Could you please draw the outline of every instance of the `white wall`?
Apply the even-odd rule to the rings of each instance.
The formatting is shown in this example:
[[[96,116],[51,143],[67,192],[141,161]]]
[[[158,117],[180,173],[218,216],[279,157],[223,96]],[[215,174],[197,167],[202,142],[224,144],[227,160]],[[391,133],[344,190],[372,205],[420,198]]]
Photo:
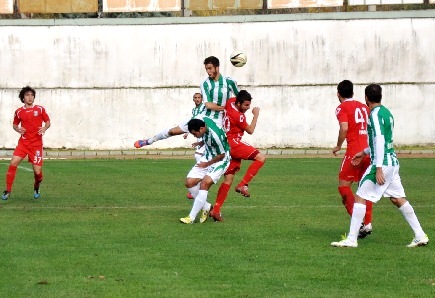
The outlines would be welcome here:
[[[371,82],[380,83],[384,89],[384,104],[391,109],[396,119],[396,145],[435,144],[435,16],[425,17],[416,12],[411,16],[401,18],[383,13],[371,19],[369,14],[345,14],[330,14],[324,19],[300,15],[297,19],[267,16],[226,18],[223,23],[207,18],[168,18],[131,24],[115,20],[71,21],[64,23],[52,20],[29,23],[0,23],[0,148],[14,148],[19,137],[11,127],[13,112],[21,105],[17,94],[22,87],[28,84],[37,89],[36,102],[46,107],[52,119],[52,126],[45,136],[45,147],[54,148],[101,149],[130,149],[136,139],[152,135],[166,127],[172,127],[189,116],[193,103],[192,96],[206,76],[202,62],[205,57],[214,55],[221,59],[221,73],[233,78],[254,96],[253,105],[262,108],[256,132],[246,138],[254,145],[262,148],[279,147],[333,147],[336,141],[338,125],[334,112],[337,105],[336,86],[342,79],[351,79],[355,84],[355,98],[363,100],[364,87]],[[153,148],[188,147],[194,138],[175,137],[155,144]],[[248,64],[242,68],[234,68],[229,62],[229,54],[235,49],[241,49],[248,54]]]

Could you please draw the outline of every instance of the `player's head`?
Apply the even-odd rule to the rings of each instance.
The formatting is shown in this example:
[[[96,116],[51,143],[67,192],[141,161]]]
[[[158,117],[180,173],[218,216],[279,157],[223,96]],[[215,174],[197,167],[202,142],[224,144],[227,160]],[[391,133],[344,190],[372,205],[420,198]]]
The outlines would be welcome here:
[[[349,80],[344,80],[338,84],[337,88],[338,96],[344,99],[348,98],[352,98],[354,94],[353,89],[353,83]]]
[[[251,102],[252,98],[250,94],[245,90],[240,90],[240,91],[236,97],[236,99],[235,104],[239,111],[243,113],[250,109]]]
[[[27,86],[22,88],[19,94],[19,97],[22,103],[26,102],[25,101],[24,99],[26,95],[28,93],[33,95],[33,98],[37,97],[36,96],[36,91],[32,88],[29,86]]]
[[[202,94],[198,92],[196,92],[195,94],[194,92],[193,99],[193,100],[195,104],[195,106],[199,106],[201,103],[203,99]]]
[[[188,129],[191,134],[198,138],[202,137],[205,134],[206,130],[206,125],[204,121],[199,119],[193,118],[188,123]]]
[[[382,88],[380,85],[376,84],[369,84],[365,89],[366,102],[368,101],[372,103],[380,103],[382,98]]]
[[[220,64],[219,59],[213,56],[212,56],[205,58],[204,63],[205,69],[210,79],[217,80],[219,76],[219,66]]]

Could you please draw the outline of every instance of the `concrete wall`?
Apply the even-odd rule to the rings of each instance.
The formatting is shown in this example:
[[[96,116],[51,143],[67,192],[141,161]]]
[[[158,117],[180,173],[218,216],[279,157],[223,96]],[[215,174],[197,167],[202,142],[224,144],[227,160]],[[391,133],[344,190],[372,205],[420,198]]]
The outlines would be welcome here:
[[[282,147],[334,147],[339,127],[334,112],[337,105],[336,86],[340,80],[349,79],[355,82],[355,98],[363,100],[365,85],[375,81],[384,87],[384,104],[391,109],[396,119],[395,141],[397,145],[435,144],[435,12],[431,11],[397,13],[348,13],[266,16],[244,16],[220,18],[171,18],[120,20],[0,20],[0,148],[13,148],[19,136],[11,128],[13,113],[20,105],[18,94],[20,88],[28,84],[37,89],[36,102],[46,107],[52,119],[52,126],[45,136],[45,148],[103,149],[130,149],[136,139],[152,135],[166,127],[172,127],[190,115],[192,96],[206,75],[202,62],[205,57],[215,55],[221,59],[221,73],[233,78],[254,96],[253,105],[261,107],[260,118],[255,135],[246,137],[248,141],[261,148]],[[188,147],[194,138],[175,137],[155,144],[153,148]],[[242,68],[234,68],[227,59],[234,49],[244,50],[248,56],[248,64]]]

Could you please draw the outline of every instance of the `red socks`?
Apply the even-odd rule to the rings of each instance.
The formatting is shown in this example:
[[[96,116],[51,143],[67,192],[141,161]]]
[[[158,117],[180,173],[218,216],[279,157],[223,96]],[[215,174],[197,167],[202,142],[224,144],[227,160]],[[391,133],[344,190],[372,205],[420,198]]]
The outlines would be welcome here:
[[[255,176],[264,164],[265,163],[257,160],[253,160],[255,161],[249,166],[245,175],[239,185],[248,185],[249,183]]]
[[[34,185],[34,189],[35,189],[39,188],[39,186],[43,179],[43,175],[42,172],[39,174],[34,173],[34,178],[35,180]]]
[[[354,202],[355,199],[352,191],[350,187],[348,186],[341,186],[337,188],[339,192],[342,197],[342,202],[346,209],[349,215],[351,216],[352,214]]]
[[[228,193],[230,189],[230,185],[223,183],[222,183],[218,191],[216,201],[214,206],[213,207],[213,213],[220,213],[220,209],[227,197]]]
[[[17,167],[18,166],[14,166],[10,165],[7,172],[6,177],[6,190],[9,192],[13,191],[12,190],[12,186],[16,175]]]

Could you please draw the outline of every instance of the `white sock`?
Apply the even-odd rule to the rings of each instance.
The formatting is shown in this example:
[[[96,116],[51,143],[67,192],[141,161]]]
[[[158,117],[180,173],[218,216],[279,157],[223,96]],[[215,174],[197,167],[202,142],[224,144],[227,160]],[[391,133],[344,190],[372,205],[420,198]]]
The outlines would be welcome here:
[[[161,140],[166,139],[170,137],[169,133],[169,129],[165,129],[158,133],[153,137],[149,139],[148,138],[148,143],[151,144],[154,142]]]
[[[351,240],[352,241],[356,242],[359,233],[359,229],[364,218],[366,210],[366,205],[359,203],[354,203],[349,233],[347,238]]]
[[[424,237],[425,235],[424,231],[423,230],[415,213],[413,208],[408,201],[406,203],[399,208],[406,220],[414,232],[416,238]]]
[[[188,189],[189,193],[191,194],[193,198],[196,198],[198,194],[200,185],[200,181],[198,184],[193,187],[189,188]]]
[[[201,209],[202,210],[210,210],[211,206],[211,204],[210,203],[206,201]]]
[[[189,215],[191,219],[191,220],[195,220],[196,217],[199,212],[207,201],[208,191],[206,190],[199,190],[198,194],[195,199],[190,213]]]

